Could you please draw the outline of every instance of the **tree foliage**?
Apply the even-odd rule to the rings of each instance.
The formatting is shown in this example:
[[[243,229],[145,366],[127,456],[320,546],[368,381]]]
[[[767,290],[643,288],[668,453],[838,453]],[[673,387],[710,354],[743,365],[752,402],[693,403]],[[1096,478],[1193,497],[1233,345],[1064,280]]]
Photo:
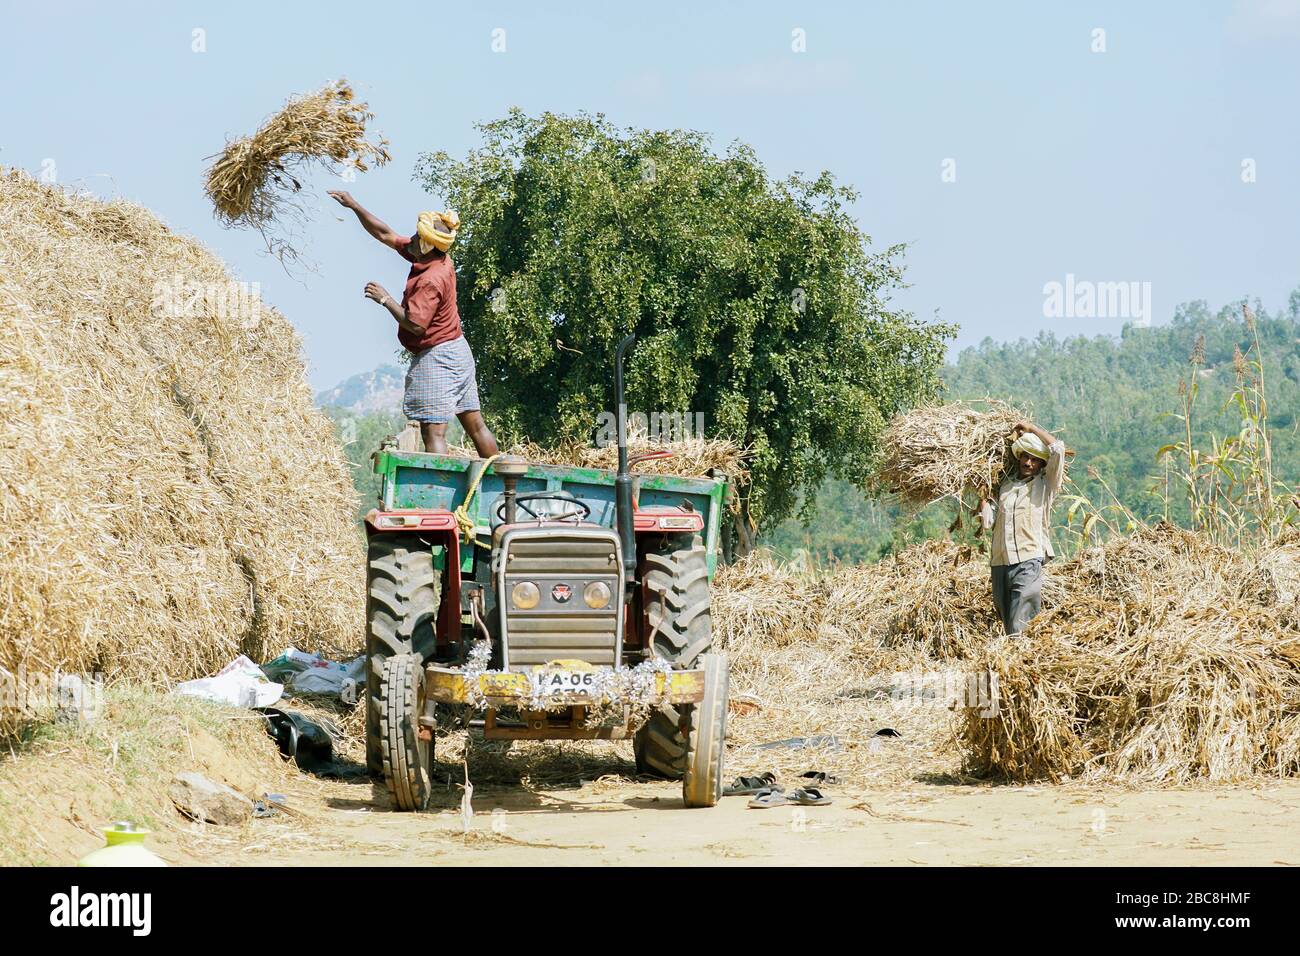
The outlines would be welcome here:
[[[649,413],[704,413],[706,432],[753,447],[753,484],[744,497],[749,514],[773,522],[791,514],[801,496],[811,506],[817,488],[829,474],[858,484],[866,480],[878,434],[892,414],[934,393],[950,329],[889,308],[888,294],[901,283],[901,247],[875,252],[847,209],[855,195],[827,174],[772,181],[750,148],[736,143],[719,156],[702,133],[614,128],[600,116],[527,116],[516,111],[481,127],[483,143],[460,161],[437,152],[423,155],[416,172],[427,188],[459,211],[463,224],[455,250],[460,312],[477,360],[485,414],[502,435],[548,443],[591,438],[601,412],[612,408],[613,346],[630,331],[639,337],[628,366],[628,408]]]

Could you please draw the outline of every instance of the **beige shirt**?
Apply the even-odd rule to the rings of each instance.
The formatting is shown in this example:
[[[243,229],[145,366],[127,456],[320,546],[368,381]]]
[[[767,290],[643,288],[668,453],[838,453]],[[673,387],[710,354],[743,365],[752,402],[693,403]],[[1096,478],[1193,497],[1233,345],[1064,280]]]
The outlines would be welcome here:
[[[1048,446],[1049,457],[1043,470],[1034,478],[1023,480],[1011,476],[1003,480],[999,488],[992,524],[990,562],[992,566],[1012,565],[1029,560],[1053,557],[1049,533],[1052,504],[1064,481],[1064,442],[1058,441]]]

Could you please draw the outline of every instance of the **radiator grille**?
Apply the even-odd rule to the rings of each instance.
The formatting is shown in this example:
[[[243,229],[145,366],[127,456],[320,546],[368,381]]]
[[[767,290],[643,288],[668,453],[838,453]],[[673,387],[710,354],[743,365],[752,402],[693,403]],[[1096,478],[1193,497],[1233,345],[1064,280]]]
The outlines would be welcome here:
[[[617,536],[605,528],[576,529],[567,533],[549,527],[513,529],[502,539],[499,606],[502,610],[506,667],[518,670],[557,659],[575,659],[608,666],[619,664],[622,593]],[[516,608],[511,596],[515,583],[529,581],[539,588],[540,600],[536,608],[525,610]],[[595,581],[606,583],[612,597],[604,608],[593,610],[583,600],[584,587]],[[556,599],[556,586],[568,587],[568,601]]]

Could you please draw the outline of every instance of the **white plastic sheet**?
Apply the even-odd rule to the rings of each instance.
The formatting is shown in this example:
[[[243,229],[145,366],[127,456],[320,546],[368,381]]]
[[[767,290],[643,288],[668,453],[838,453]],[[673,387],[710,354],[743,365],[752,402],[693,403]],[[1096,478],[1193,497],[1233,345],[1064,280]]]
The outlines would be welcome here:
[[[283,685],[269,681],[259,666],[244,655],[240,655],[224,667],[214,676],[181,683],[174,689],[174,693],[201,698],[234,706],[253,708],[267,707],[279,700],[284,690]]]

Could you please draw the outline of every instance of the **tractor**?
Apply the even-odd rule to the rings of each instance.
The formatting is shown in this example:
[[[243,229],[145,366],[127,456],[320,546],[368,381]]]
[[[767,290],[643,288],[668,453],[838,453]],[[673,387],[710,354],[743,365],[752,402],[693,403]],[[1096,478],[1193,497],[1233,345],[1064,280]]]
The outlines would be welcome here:
[[[711,589],[728,486],[724,477],[687,478],[633,472],[638,462],[663,450],[628,458],[623,361],[635,335],[619,343],[614,358],[618,470],[536,464],[505,454],[487,460],[416,451],[412,442],[390,436],[372,458],[381,483],[379,506],[367,514],[366,738],[368,771],[384,780],[398,809],[418,812],[429,805],[438,707],[452,707],[488,740],[632,739],[638,772],[681,781],[686,807],[713,807],[721,795],[728,694],[727,657],[712,651]]]

